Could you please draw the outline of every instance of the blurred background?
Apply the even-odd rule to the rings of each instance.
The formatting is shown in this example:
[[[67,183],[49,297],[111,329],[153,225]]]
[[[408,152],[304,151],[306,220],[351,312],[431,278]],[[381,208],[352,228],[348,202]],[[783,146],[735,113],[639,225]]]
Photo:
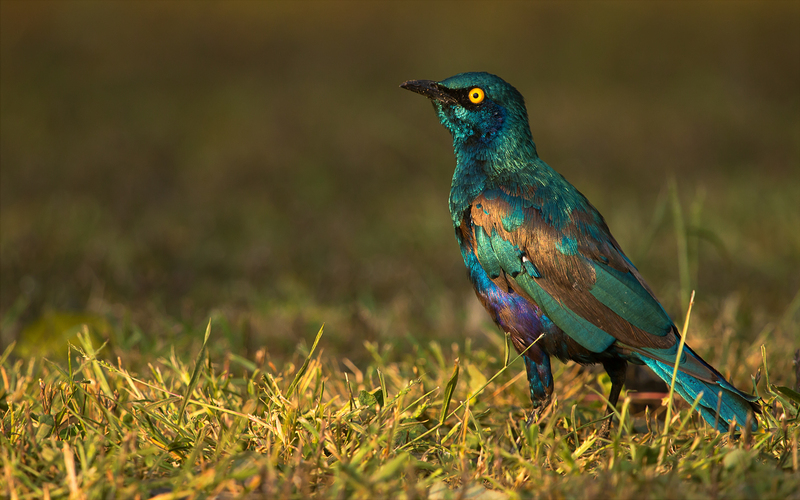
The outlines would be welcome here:
[[[688,290],[698,290],[691,344],[725,371],[744,358],[748,374],[759,364],[758,343],[765,342],[785,368],[798,341],[797,293],[800,286],[800,4],[794,2],[712,3],[284,2],[30,2],[4,0],[0,6],[0,335],[3,348],[18,339],[17,355],[47,354],[64,343],[53,335],[80,323],[89,323],[118,355],[182,345],[214,315],[222,325],[213,349],[249,355],[264,345],[273,357],[291,353],[326,323],[326,352],[364,358],[364,340],[399,346],[405,337],[491,344],[498,335],[472,293],[450,225],[447,201],[454,161],[450,137],[423,98],[397,88],[406,79],[442,79],[462,71],[489,71],[511,82],[525,95],[540,156],[580,189],[605,216],[613,233],[677,321],[683,317]],[[739,354],[721,354],[720,343],[735,340]]]

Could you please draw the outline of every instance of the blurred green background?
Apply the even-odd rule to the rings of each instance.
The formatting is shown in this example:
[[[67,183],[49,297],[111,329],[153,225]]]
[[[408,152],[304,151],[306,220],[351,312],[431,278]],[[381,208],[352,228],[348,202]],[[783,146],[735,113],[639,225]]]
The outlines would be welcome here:
[[[581,190],[605,216],[612,231],[671,313],[683,318],[678,250],[667,186],[675,178],[686,224],[691,287],[698,290],[695,345],[706,343],[706,352],[732,334],[750,357],[765,338],[785,360],[797,344],[797,308],[789,307],[800,286],[800,3],[721,3],[239,2],[3,2],[0,14],[0,311],[3,347],[28,334],[26,352],[41,352],[53,340],[41,335],[50,325],[90,321],[118,354],[184,343],[185,334],[216,314],[226,332],[214,347],[250,356],[264,344],[273,356],[284,355],[326,323],[325,349],[355,358],[364,357],[363,340],[387,343],[406,337],[489,343],[494,331],[470,289],[450,224],[446,201],[454,163],[449,136],[423,99],[397,88],[406,79],[441,79],[462,71],[490,71],[513,83],[527,99],[533,134],[541,156]]]

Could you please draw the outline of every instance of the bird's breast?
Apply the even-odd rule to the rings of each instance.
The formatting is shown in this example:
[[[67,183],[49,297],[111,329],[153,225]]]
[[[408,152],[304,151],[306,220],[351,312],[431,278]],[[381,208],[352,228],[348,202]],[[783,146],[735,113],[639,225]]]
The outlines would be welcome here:
[[[487,273],[481,265],[478,259],[475,246],[474,229],[469,218],[462,218],[460,225],[456,229],[456,237],[461,247],[463,259],[468,271],[468,275],[478,298],[493,320],[503,331],[509,334],[516,350],[521,353],[534,341],[547,353],[564,361],[568,359],[581,363],[594,363],[605,357],[605,353],[595,353],[587,350],[567,335],[547,317],[539,305],[526,295],[516,292],[509,281],[514,279],[504,273],[493,279]]]

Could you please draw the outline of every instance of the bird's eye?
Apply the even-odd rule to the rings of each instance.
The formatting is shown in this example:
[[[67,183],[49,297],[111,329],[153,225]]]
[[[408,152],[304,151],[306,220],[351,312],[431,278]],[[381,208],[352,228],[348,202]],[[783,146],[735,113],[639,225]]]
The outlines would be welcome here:
[[[481,88],[475,87],[468,92],[469,100],[474,104],[478,104],[483,101],[485,97],[485,93]]]

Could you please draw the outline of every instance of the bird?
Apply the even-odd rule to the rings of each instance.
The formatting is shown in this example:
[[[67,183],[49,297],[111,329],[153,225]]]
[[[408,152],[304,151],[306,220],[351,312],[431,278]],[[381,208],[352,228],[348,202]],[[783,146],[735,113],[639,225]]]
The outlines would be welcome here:
[[[554,385],[550,357],[586,365],[601,363],[611,380],[603,429],[606,435],[625,380],[628,363],[646,366],[670,385],[682,335],[644,279],[612,235],[603,217],[581,192],[539,157],[530,129],[526,105],[520,92],[500,77],[484,72],[467,72],[441,80],[408,80],[399,86],[429,98],[442,125],[451,132],[456,163],[449,198],[449,207],[455,234],[474,292],[495,323],[509,336],[516,351],[523,354],[533,407],[528,422],[536,421],[551,401]],[[728,431],[731,426],[758,428],[759,398],[740,391],[684,342],[673,389],[690,404],[697,400],[697,409],[704,420],[719,431]]]

